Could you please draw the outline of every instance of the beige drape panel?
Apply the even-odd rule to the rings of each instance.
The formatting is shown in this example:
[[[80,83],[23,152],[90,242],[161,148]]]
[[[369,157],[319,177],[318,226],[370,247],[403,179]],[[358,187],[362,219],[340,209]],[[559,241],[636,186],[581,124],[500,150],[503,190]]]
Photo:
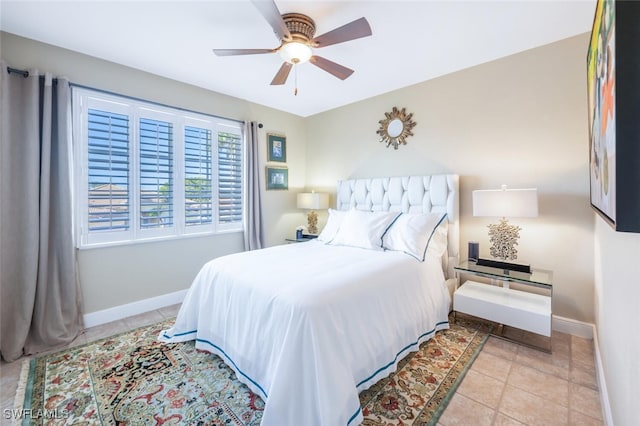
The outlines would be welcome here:
[[[31,354],[72,341],[82,328],[80,294],[77,278],[75,252],[72,230],[71,131],[70,91],[69,82],[64,79],[52,79],[50,75],[38,76],[36,72],[30,72],[28,77],[9,72],[5,63],[0,63],[0,126],[1,147],[0,168],[1,188],[0,245],[1,263],[0,312],[1,318],[0,341],[0,355],[7,361],[15,360],[24,354]]]
[[[244,246],[245,250],[253,250],[262,248],[264,245],[264,240],[263,221],[262,217],[260,175],[258,133],[258,122],[247,122],[244,129],[246,145],[246,170],[247,178],[246,191],[247,193],[245,206],[244,235]]]

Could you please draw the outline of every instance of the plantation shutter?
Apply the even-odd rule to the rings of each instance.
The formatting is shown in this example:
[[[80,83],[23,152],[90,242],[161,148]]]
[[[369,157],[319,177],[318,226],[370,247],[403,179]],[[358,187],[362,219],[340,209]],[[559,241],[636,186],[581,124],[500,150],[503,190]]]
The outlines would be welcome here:
[[[185,163],[184,168],[185,226],[211,224],[213,211],[212,206],[213,199],[212,182],[212,130],[189,126],[185,126]]]
[[[220,224],[233,223],[238,223],[242,221],[242,137],[240,133],[226,132],[218,132],[218,212]]]
[[[129,118],[125,115],[93,109],[89,109],[87,114],[88,120],[88,162],[87,166],[88,186],[87,196],[88,202],[88,231],[108,231],[129,230],[131,218],[129,196],[130,175],[129,158],[130,143],[129,136]]]
[[[73,137],[76,142],[74,155],[76,235],[79,248],[103,246],[190,236],[242,231],[244,211],[244,147],[242,123],[227,119],[169,107],[79,87],[73,87]]]
[[[173,225],[173,201],[174,195],[173,178],[173,127],[172,123],[152,119],[140,118],[139,150],[140,180],[140,228],[144,229],[169,227]]]

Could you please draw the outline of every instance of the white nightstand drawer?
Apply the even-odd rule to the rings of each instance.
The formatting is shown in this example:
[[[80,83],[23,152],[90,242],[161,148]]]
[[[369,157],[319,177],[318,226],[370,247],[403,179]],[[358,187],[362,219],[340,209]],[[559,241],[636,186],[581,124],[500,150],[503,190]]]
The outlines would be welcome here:
[[[551,298],[547,296],[470,281],[466,281],[454,294],[454,310],[460,312],[546,336],[551,336]]]

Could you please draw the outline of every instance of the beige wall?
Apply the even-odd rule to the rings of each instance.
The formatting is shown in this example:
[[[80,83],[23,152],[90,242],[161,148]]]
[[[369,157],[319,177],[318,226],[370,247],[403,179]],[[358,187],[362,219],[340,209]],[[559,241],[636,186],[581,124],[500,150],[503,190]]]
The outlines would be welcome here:
[[[184,108],[238,120],[255,120],[263,123],[264,127],[260,132],[261,169],[263,173],[266,154],[265,132],[276,131],[287,135],[287,155],[291,188],[300,188],[304,186],[306,149],[304,119],[242,100],[164,78],[60,48],[1,32],[0,53],[10,66],[21,69],[34,68],[69,78],[73,83]],[[80,250],[79,255],[80,278],[84,299],[84,312],[89,313],[188,288],[200,267],[210,258],[243,250],[242,233],[231,234],[104,248]],[[301,215],[295,208],[295,191],[262,191],[268,244],[277,244],[299,224]]]
[[[538,187],[540,200],[540,216],[536,219],[515,219],[511,221],[522,226],[518,260],[555,271],[554,314],[584,321],[593,321],[593,222],[588,200],[588,161],[584,64],[587,34],[489,63],[304,119],[251,103],[41,43],[2,33],[2,56],[12,67],[36,68],[67,76],[75,83],[240,120],[263,121],[260,146],[263,165],[266,157],[265,133],[272,130],[286,134],[290,191],[263,191],[267,245],[280,244],[305,218],[295,207],[295,194],[303,188],[334,191],[336,180],[343,178],[451,172],[461,174],[461,243],[464,257],[467,240],[480,240],[482,256],[488,256],[487,224],[493,221],[471,216],[471,190],[498,187],[503,183],[513,187]],[[81,251],[79,257],[86,313],[186,288],[203,262],[211,257],[241,250],[242,235],[236,234]],[[407,145],[395,151],[377,142],[378,120],[394,106],[406,107],[418,123]],[[151,266],[164,264],[163,273],[152,271]]]
[[[553,314],[593,323],[593,218],[589,203],[588,158],[585,59],[588,38],[585,34],[343,107],[308,118],[306,124],[308,135],[306,184],[309,189],[327,189],[334,192],[335,181],[342,178],[441,173],[458,173],[461,177],[461,254],[466,257],[466,243],[470,240],[480,241],[481,255],[488,257],[489,246],[486,225],[498,220],[472,217],[471,190],[497,188],[504,183],[513,188],[537,187],[539,192],[540,216],[534,219],[515,219],[511,222],[522,226],[518,261],[554,271]],[[406,107],[417,123],[413,137],[396,151],[379,143],[376,133],[378,122],[393,106]]]
[[[616,232],[597,215],[595,221],[595,294],[596,326],[600,351],[613,424],[618,425],[628,425],[637,424],[640,396],[640,363],[637,358],[640,351],[640,284],[640,234]]]

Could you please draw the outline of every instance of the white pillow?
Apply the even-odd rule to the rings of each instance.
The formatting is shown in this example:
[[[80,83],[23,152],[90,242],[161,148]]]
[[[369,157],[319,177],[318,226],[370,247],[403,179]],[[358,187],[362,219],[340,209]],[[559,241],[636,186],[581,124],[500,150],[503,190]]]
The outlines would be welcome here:
[[[378,212],[360,211],[354,209],[347,212],[335,236],[328,244],[350,246],[375,250],[382,250],[382,239],[385,233],[393,222],[401,214],[397,212]]]
[[[447,246],[448,221],[446,219],[446,213],[426,213],[422,214],[402,214],[393,224],[389,230],[384,236],[383,241],[383,248],[387,250],[401,251],[415,258],[420,261],[424,261],[427,251],[435,256],[440,257],[445,253]]]
[[[448,221],[446,218],[446,212],[443,219],[436,228],[435,231],[430,240],[427,247],[427,254],[431,254],[438,257],[444,256],[447,252],[448,244]]]
[[[320,234],[318,235],[317,240],[327,243],[332,240],[335,236],[347,212],[348,211],[344,211],[332,209],[328,209],[328,217],[327,222]]]

